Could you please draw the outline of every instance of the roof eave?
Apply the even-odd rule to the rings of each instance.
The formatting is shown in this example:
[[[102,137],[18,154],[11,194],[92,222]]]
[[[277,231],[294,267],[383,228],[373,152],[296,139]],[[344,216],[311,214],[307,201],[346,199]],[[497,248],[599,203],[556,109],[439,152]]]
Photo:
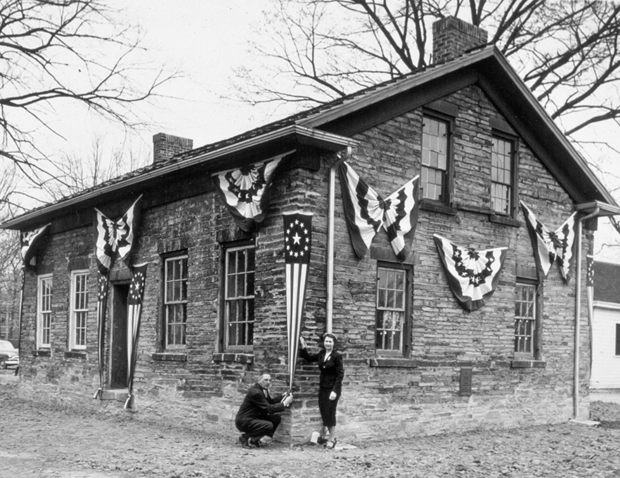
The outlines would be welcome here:
[[[23,230],[48,221],[67,208],[74,208],[88,201],[104,200],[107,196],[127,188],[138,189],[153,180],[169,174],[176,173],[200,165],[207,165],[221,159],[260,147],[284,141],[306,146],[310,146],[329,151],[337,152],[356,145],[357,141],[347,137],[298,125],[291,125],[231,145],[152,170],[138,176],[131,177],[103,187],[97,188],[79,195],[24,214],[0,224],[0,229],[10,229]]]

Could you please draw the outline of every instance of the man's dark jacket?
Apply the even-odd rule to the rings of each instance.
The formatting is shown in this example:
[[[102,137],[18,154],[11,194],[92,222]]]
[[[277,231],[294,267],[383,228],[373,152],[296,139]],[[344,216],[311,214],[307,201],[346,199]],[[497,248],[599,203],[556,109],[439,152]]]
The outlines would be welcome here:
[[[267,389],[263,389],[257,382],[249,389],[239,410],[236,416],[236,423],[241,423],[255,419],[262,419],[273,413],[284,412],[285,406],[281,402],[283,395],[279,394],[273,397],[271,396],[267,397],[265,391],[268,393]]]

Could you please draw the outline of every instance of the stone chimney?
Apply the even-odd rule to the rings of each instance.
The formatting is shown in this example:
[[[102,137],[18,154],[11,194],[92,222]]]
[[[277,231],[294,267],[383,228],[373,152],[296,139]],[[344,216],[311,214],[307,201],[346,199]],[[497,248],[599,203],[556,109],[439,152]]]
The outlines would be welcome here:
[[[158,133],[153,136],[153,156],[155,164],[166,161],[175,155],[193,149],[193,140],[163,133]]]
[[[433,40],[432,63],[437,64],[450,60],[462,55],[469,49],[487,44],[488,38],[488,33],[484,30],[454,17],[450,16],[437,21],[432,25],[433,35]]]

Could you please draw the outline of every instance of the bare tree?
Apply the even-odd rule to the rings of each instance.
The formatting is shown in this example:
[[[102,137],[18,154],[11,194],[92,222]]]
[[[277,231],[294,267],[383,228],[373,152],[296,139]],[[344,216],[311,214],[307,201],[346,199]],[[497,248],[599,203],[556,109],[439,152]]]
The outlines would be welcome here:
[[[60,161],[48,162],[49,174],[55,178],[40,185],[48,200],[55,201],[63,197],[78,193],[146,165],[150,159],[148,154],[143,154],[131,144],[124,144],[115,148],[108,145],[102,136],[95,136],[91,141],[90,151],[82,153],[61,154]],[[38,199],[44,199],[40,195]]]
[[[132,28],[119,26],[105,0],[3,0],[0,4],[0,125],[2,129],[2,141],[0,145],[0,156],[15,163],[31,181],[40,184],[49,176],[39,160],[46,157],[46,151],[33,138],[42,129],[58,134],[52,123],[53,105],[68,100],[78,103],[128,128],[139,123],[130,111],[134,103],[146,100],[155,95],[159,86],[175,75],[165,75],[162,71],[147,71],[134,61],[139,49],[139,39]]]
[[[268,20],[254,47],[266,60],[265,74],[243,68],[238,71],[242,99],[255,103],[297,103],[305,107],[329,101],[382,81],[397,77],[427,65],[432,62],[429,37],[431,23],[451,14],[489,31],[489,41],[500,49],[553,118],[559,120],[568,135],[573,135],[587,126],[610,120],[616,122],[620,114],[620,96],[616,88],[620,77],[620,5],[614,2],[574,0],[277,0],[275,10],[267,12]],[[273,82],[275,73],[280,81]]]

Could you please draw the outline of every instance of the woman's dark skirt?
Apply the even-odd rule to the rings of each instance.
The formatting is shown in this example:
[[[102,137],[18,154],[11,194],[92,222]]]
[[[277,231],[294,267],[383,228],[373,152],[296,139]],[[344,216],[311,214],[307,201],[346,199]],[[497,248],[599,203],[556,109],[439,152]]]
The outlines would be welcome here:
[[[322,420],[324,426],[329,427],[336,426],[336,410],[338,401],[340,397],[339,394],[335,400],[328,400],[332,390],[331,388],[319,388],[319,393],[318,398],[319,404],[319,408]]]

